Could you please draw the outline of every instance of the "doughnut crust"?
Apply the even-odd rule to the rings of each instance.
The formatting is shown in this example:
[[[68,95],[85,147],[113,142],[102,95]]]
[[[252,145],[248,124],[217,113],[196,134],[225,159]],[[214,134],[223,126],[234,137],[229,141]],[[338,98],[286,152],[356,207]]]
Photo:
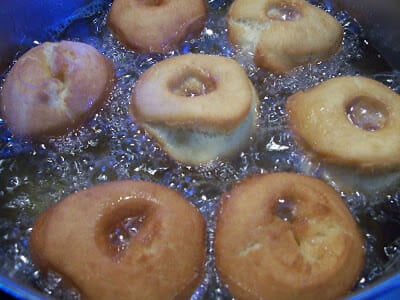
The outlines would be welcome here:
[[[235,61],[226,57],[196,54],[190,54],[168,59],[158,63],[147,70],[137,81],[132,94],[130,110],[132,115],[138,120],[147,131],[151,133],[170,155],[176,159],[191,164],[197,164],[221,157],[227,157],[246,144],[256,125],[258,98],[254,88],[241,66]]]
[[[347,76],[331,79],[315,87],[305,91],[300,91],[290,97],[287,102],[286,109],[288,115],[290,127],[294,132],[299,144],[316,155],[322,160],[339,165],[352,167],[365,172],[397,169],[400,165],[400,138],[399,134],[400,126],[400,96],[384,85],[374,80],[363,77],[354,77]],[[357,99],[368,102],[376,108],[377,112],[386,116],[382,127],[375,130],[361,128],[353,123],[348,116],[349,106]]]
[[[34,225],[29,245],[33,262],[44,272],[52,271],[61,275],[66,283],[75,287],[85,299],[188,299],[202,280],[205,258],[205,223],[200,213],[176,191],[153,183],[137,181],[120,181],[96,186],[71,195],[40,215]],[[125,243],[120,242],[124,235]]]
[[[333,17],[304,0],[235,0],[231,6],[227,15],[228,27],[228,35],[233,46],[254,56],[254,62],[258,66],[277,73],[287,72],[298,66],[327,59],[337,52],[341,45],[343,37],[343,28]]]
[[[343,296],[351,290],[363,268],[364,260],[363,240],[356,223],[339,195],[329,186],[320,180],[302,175],[286,173],[276,173],[250,177],[240,182],[230,191],[223,195],[219,209],[215,240],[215,251],[217,271],[235,299],[332,299]]]
[[[5,119],[12,132],[17,136],[35,139],[42,139],[63,134],[82,125],[86,121],[102,106],[109,96],[114,83],[114,68],[110,61],[91,46],[80,42],[63,41],[55,43],[46,42],[30,50],[19,58],[6,77],[1,96],[1,114]]]
[[[123,44],[129,48],[135,50],[142,52],[155,52],[164,53],[176,48],[188,37],[199,34],[204,27],[207,11],[205,0],[196,0],[192,1],[182,0],[115,0],[112,5],[108,18],[108,25],[114,36]]]

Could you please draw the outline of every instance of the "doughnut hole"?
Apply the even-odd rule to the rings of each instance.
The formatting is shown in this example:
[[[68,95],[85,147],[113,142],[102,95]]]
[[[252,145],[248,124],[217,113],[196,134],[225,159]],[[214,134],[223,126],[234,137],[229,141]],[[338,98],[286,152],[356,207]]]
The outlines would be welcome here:
[[[296,206],[295,202],[288,198],[284,197],[280,197],[275,204],[274,208],[273,209],[273,214],[282,220],[286,222],[291,222],[294,218],[296,214]]]
[[[198,96],[206,95],[216,90],[216,80],[208,73],[201,71],[197,70],[193,70],[184,74],[173,81],[169,82],[169,89],[173,94],[190,98]]]
[[[51,77],[63,84],[67,81],[68,72],[69,72],[68,68],[68,64],[72,64],[74,59],[76,59],[76,58],[75,54],[70,51],[65,52],[67,53],[60,54],[58,58],[54,58],[59,62],[54,62],[52,65],[51,63],[49,67],[51,70]]]
[[[353,99],[347,104],[346,111],[347,116],[350,122],[354,125],[366,131],[376,131],[384,128],[387,123],[389,114],[387,107],[381,102],[374,98],[366,96],[361,96]]]
[[[59,69],[61,70],[57,70],[57,72],[53,74],[53,77],[57,80],[62,84],[66,81],[66,73],[64,69]]]
[[[297,6],[295,4],[282,1],[282,2],[274,4],[273,4],[267,8],[266,14],[268,18],[279,21],[294,21],[300,19],[302,16],[301,12]]]
[[[119,262],[126,253],[131,243],[139,234],[142,229],[148,222],[153,210],[151,205],[142,201],[135,199],[134,201],[139,203],[132,203],[129,199],[127,203],[119,203],[110,210],[104,210],[104,214],[99,219],[96,228],[96,243],[103,253],[108,256]]]
[[[301,238],[300,233],[303,222],[301,216],[300,219],[297,215],[297,204],[295,200],[290,197],[284,196],[278,198],[272,208],[272,213],[273,215],[289,225],[288,228],[294,240],[298,247],[302,246],[301,245]]]
[[[276,200],[272,208],[272,214],[277,217],[288,225],[286,228],[290,231],[293,238],[303,256],[307,258],[307,261],[313,261],[320,258],[323,254],[323,248],[327,239],[333,234],[330,230],[331,225],[328,217],[331,210],[325,204],[317,203],[313,201],[299,199],[291,197],[291,195],[283,195]],[[315,231],[311,225],[311,223],[319,222],[321,230]],[[306,197],[302,199],[308,199]]]
[[[39,102],[48,106],[57,108],[61,102],[61,106],[64,101],[67,95],[68,68],[67,64],[62,62],[68,57],[64,56],[58,60],[62,63],[49,63],[48,68],[48,72],[40,72],[46,74],[47,77],[42,83],[41,85],[34,88],[40,92],[37,93]]]

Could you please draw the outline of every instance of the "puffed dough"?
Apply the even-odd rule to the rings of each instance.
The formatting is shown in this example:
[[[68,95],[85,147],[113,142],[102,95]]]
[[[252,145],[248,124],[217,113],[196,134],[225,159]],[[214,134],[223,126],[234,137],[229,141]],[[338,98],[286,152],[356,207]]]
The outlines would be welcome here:
[[[199,211],[176,191],[153,183],[137,181],[121,181],[100,185],[72,194],[40,215],[34,224],[29,246],[33,262],[45,273],[51,271],[61,275],[66,285],[71,285],[78,290],[84,299],[189,299],[204,275],[205,253],[205,223]]]
[[[249,177],[238,183],[222,197],[218,213],[215,237],[215,254],[217,271],[235,299],[334,299],[344,296],[352,290],[363,268],[365,252],[362,237],[358,227],[347,207],[335,190],[320,180],[302,175],[286,173],[276,173]]]
[[[164,53],[176,48],[189,36],[194,36],[200,33],[204,27],[207,13],[207,8],[204,0],[196,0],[192,1],[182,0],[115,0],[112,5],[108,18],[108,24],[115,37],[123,44],[129,48],[143,52],[155,52]]]
[[[13,133],[17,136],[39,139],[62,135],[71,130],[80,126],[93,115],[106,101],[112,89],[115,75],[112,63],[104,56],[91,46],[80,42],[63,41],[56,43],[46,42],[30,50],[19,58],[6,77],[1,96],[1,113]]]
[[[400,167],[400,132],[400,96],[383,84],[371,79],[363,77],[354,77],[346,76],[328,80],[309,90],[297,92],[288,99],[286,107],[290,125],[300,145],[314,153],[321,159],[327,162],[355,168],[361,171],[380,171],[394,169]],[[349,117],[349,109],[352,103],[357,100],[366,101],[366,105],[372,105],[383,118],[379,128],[363,128],[355,124]]]
[[[337,52],[341,45],[343,37],[343,28],[333,17],[304,0],[235,0],[229,10],[227,17],[229,38],[233,46],[254,56],[254,62],[258,66],[277,73],[287,72],[298,66],[327,59]]]
[[[258,99],[256,92],[246,73],[236,61],[225,57],[197,54],[189,54],[168,59],[154,65],[143,74],[136,83],[132,95],[130,111],[133,116],[163,147],[171,156],[180,161],[190,164],[198,164],[218,158],[224,158],[236,152],[247,143],[256,126]]]

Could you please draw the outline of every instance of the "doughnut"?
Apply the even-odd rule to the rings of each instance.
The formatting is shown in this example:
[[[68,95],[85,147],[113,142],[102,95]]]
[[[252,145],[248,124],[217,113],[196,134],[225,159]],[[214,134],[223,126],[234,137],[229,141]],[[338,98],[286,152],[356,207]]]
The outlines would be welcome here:
[[[347,207],[335,190],[321,180],[303,175],[292,173],[273,173],[275,174],[254,175],[244,179],[222,196],[218,211],[215,238],[215,255],[217,272],[235,299],[333,299],[346,295],[353,288],[364,266],[364,242],[358,227]]]
[[[286,106],[289,126],[292,130],[299,145],[322,161],[346,167],[368,173],[387,171],[398,169],[400,165],[400,137],[399,133],[400,129],[400,96],[383,84],[371,79],[359,76],[345,76],[331,79],[305,91],[300,91],[289,97]]]
[[[44,274],[52,272],[61,276],[66,287],[74,287],[86,299],[188,299],[200,283],[204,274],[205,254],[205,223],[199,211],[174,190],[153,183],[138,181],[116,181],[93,187],[71,195],[39,215],[34,224],[29,244],[32,261]]]
[[[1,94],[0,112],[13,134],[20,137],[35,139],[44,139],[54,136],[60,136],[71,130],[80,126],[91,117],[103,104],[107,100],[112,89],[115,75],[114,68],[110,61],[91,46],[80,42],[63,41],[59,42],[46,42],[31,49],[19,58],[7,75]]]
[[[276,73],[283,73],[291,70],[295,67],[327,59],[336,53],[341,46],[343,35],[343,28],[333,17],[304,0],[235,0],[229,9],[227,17],[228,35],[230,41],[234,47],[253,56],[254,63],[260,67]]]
[[[165,53],[177,48],[183,41],[191,36],[197,36],[203,29],[205,24],[207,12],[207,8],[204,0],[194,0],[190,1],[184,0],[115,0],[112,5],[108,17],[108,26],[116,39],[128,48],[142,52],[152,52]]]
[[[258,102],[258,96],[246,73],[238,63],[232,59],[224,57],[199,54],[189,54],[167,59],[152,66],[142,74],[134,87],[131,98],[130,110],[131,114],[162,146],[167,153],[176,160],[193,165],[204,163],[219,158],[226,158],[231,156],[249,142],[249,138],[255,129],[256,125]]]

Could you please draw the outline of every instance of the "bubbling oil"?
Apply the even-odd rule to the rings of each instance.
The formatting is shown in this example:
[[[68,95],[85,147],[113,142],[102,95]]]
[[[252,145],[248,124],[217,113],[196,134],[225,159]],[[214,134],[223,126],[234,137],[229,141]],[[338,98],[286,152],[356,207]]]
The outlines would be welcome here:
[[[58,298],[79,299],[79,294],[75,291],[63,289],[58,274],[51,274],[46,278],[42,277],[31,261],[28,249],[28,242],[34,219],[38,214],[72,193],[98,184],[115,180],[132,179],[152,181],[169,187],[178,191],[199,208],[207,223],[207,251],[206,274],[202,283],[193,295],[192,299],[232,299],[216,273],[213,247],[217,207],[221,194],[229,190],[233,183],[251,174],[282,171],[297,172],[305,158],[297,150],[287,126],[285,107],[286,98],[296,91],[309,88],[330,78],[343,75],[362,75],[373,77],[400,93],[400,74],[390,70],[377,54],[360,38],[360,26],[345,12],[332,12],[321,1],[318,6],[334,15],[344,27],[345,33],[342,51],[327,61],[298,68],[289,74],[275,75],[259,69],[250,61],[244,59],[247,53],[235,53],[229,44],[224,16],[231,1],[221,0],[210,0],[209,17],[205,28],[199,37],[186,41],[180,49],[166,54],[140,54],[127,50],[114,40],[106,25],[106,16],[109,6],[99,5],[82,10],[64,25],[50,31],[52,40],[63,38],[89,43],[112,60],[115,66],[118,79],[111,98],[103,108],[86,126],[61,138],[54,138],[45,144],[33,145],[27,142],[14,139],[4,123],[0,118],[0,197],[2,208],[0,212],[0,269],[3,274],[39,289],[44,293]],[[163,59],[190,52],[212,54],[232,57],[242,63],[260,98],[260,118],[256,134],[251,139],[248,149],[230,161],[215,161],[200,167],[187,166],[171,159],[144,131],[128,113],[131,92],[136,80],[147,69]],[[367,263],[356,289],[361,289],[382,276],[400,270],[400,240],[399,231],[400,187],[374,195],[365,195],[359,191],[342,192],[342,196],[360,225],[366,238]],[[313,176],[319,177],[318,166],[310,165]],[[81,31],[82,20],[86,23],[87,30]]]

